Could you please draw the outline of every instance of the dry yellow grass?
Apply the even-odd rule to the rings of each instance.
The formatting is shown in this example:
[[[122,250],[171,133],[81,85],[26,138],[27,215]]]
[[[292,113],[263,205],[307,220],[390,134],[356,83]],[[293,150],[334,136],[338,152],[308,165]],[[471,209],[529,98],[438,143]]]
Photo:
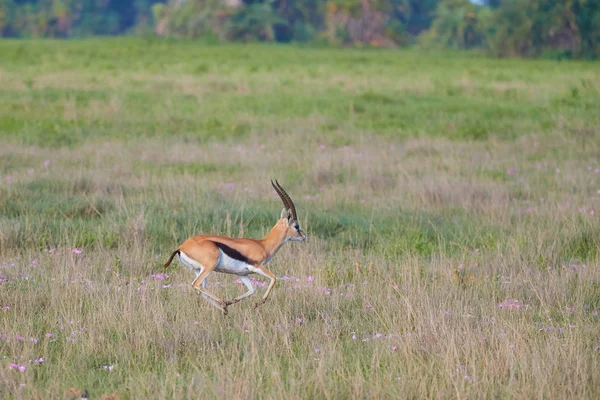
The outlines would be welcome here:
[[[252,138],[241,144],[185,145],[153,141],[135,146],[89,145],[75,151],[51,151],[14,146],[1,150],[36,168],[16,168],[9,183],[3,175],[3,191],[14,194],[23,185],[41,180],[87,179],[86,193],[92,205],[96,197],[116,197],[112,216],[100,215],[98,229],[115,229],[121,235],[114,249],[96,243],[75,255],[70,236],[48,239],[61,244],[55,250],[13,246],[15,230],[36,231],[27,218],[4,220],[2,246],[2,349],[7,365],[0,370],[0,384],[5,394],[21,399],[38,390],[53,398],[72,386],[89,388],[91,398],[115,391],[125,398],[169,397],[300,398],[487,397],[593,397],[598,394],[597,337],[600,270],[597,255],[582,264],[561,266],[566,242],[586,232],[596,238],[594,211],[600,206],[595,188],[599,175],[586,167],[596,149],[582,149],[580,160],[566,160],[541,168],[526,160],[523,144],[496,143],[490,155],[480,156],[479,146],[418,139],[402,144],[370,139],[353,146],[320,149],[318,143],[288,136],[263,144]],[[177,265],[167,271],[168,279],[156,274],[168,253],[145,229],[154,216],[146,207],[150,200],[165,204],[174,216],[180,212],[199,221],[207,217],[203,200],[211,193],[219,193],[228,216],[210,229],[235,236],[256,223],[240,220],[240,209],[250,216],[262,209],[275,220],[280,205],[265,183],[276,173],[268,164],[289,172],[302,165],[302,183],[288,186],[311,238],[307,244],[287,245],[271,265],[280,279],[269,302],[254,312],[251,302],[235,305],[226,319],[190,289],[191,276]],[[428,222],[439,237],[437,247],[427,254],[416,240],[413,249],[396,248],[404,232],[399,218],[389,228],[373,223],[367,247],[360,251],[320,237],[310,224],[328,210],[341,219],[349,206],[368,217],[381,213],[394,220],[394,213],[438,215]],[[202,176],[184,173],[161,176],[161,166],[186,159],[207,163],[242,165],[229,180],[218,179],[219,171]],[[214,291],[231,295],[242,291],[227,275],[213,275],[208,280]],[[457,217],[451,210],[458,210],[467,226],[449,227],[442,219]],[[26,366],[24,373],[8,367],[9,362]],[[115,184],[128,194],[105,192]],[[268,227],[266,219],[253,233],[264,233]],[[279,150],[285,145],[298,149],[290,154]],[[174,248],[182,236],[173,234],[171,243]],[[468,247],[469,241],[478,242],[483,248]],[[490,178],[488,171],[499,171],[498,178]],[[149,162],[157,169],[139,168]],[[464,237],[452,230],[465,230]],[[85,170],[73,169],[85,163]]]

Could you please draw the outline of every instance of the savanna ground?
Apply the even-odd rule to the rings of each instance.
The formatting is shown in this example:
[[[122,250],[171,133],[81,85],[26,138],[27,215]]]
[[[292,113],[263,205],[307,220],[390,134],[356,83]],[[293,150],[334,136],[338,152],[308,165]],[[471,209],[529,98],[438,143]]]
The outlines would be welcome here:
[[[62,398],[70,388],[87,389],[87,397],[154,398],[598,398],[600,394],[600,69],[597,63],[503,60],[452,54],[421,54],[413,51],[308,49],[299,47],[220,45],[122,39],[76,41],[0,41],[0,398]],[[175,263],[164,273],[160,265],[188,235],[210,232],[260,238],[275,223],[282,207],[268,180],[276,177],[296,201],[301,224],[310,239],[304,244],[287,244],[269,265],[280,278],[268,302],[254,311],[259,294],[232,307],[226,318],[191,289],[192,274]],[[208,289],[228,299],[244,291],[229,275],[211,274]]]

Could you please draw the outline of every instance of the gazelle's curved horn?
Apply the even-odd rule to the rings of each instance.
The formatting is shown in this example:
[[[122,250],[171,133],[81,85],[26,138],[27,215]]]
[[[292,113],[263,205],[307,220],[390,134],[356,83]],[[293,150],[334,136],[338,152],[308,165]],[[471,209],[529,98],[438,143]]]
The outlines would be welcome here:
[[[297,215],[294,203],[290,197],[277,180],[275,182],[277,186],[276,190],[286,205],[287,208],[291,211],[293,219],[297,222]]]
[[[292,209],[291,208],[286,198],[277,185],[274,184],[272,180],[271,179],[271,183],[273,187],[279,196],[283,203],[286,210]]]

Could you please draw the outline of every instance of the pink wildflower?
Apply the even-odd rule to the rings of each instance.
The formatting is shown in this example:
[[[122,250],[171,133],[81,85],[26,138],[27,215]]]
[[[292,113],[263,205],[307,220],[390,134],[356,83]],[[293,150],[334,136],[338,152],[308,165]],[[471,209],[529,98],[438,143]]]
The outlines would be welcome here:
[[[391,349],[393,351],[397,351],[398,347],[396,346],[392,346]]]
[[[46,333],[45,336],[47,338],[53,337],[53,334],[51,333]]]
[[[310,283],[314,281],[314,277],[312,276],[308,276],[307,278],[307,282]]]
[[[51,160],[45,160],[43,164],[44,164],[45,167],[47,167],[51,164]]]
[[[259,281],[254,278],[250,278],[251,281],[254,286],[265,287],[267,284],[265,282]]]
[[[516,310],[520,310],[524,308],[526,308],[519,300],[513,299],[515,300],[506,300],[503,302],[498,304],[499,309]]]
[[[158,274],[153,274],[150,276],[152,279],[159,280],[163,280],[168,278],[169,277],[168,274],[164,273],[156,273]]]
[[[506,172],[507,174],[511,175],[516,173],[518,171],[515,168],[511,167],[512,168],[508,168]]]
[[[295,321],[297,325],[298,324],[302,324],[303,320],[302,318],[298,317],[297,317]]]
[[[20,372],[25,372],[26,368],[26,366],[18,364],[10,363],[10,369],[15,369],[19,371]]]
[[[80,254],[84,252],[84,250],[82,249],[77,248],[73,248],[72,251],[73,254]]]

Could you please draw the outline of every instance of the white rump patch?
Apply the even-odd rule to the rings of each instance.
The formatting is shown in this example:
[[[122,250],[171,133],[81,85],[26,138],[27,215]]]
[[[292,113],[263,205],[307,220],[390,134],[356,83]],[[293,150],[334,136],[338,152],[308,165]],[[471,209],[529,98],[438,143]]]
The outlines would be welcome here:
[[[199,263],[188,256],[184,253],[180,251],[179,256],[179,261],[182,265],[191,270],[199,275],[204,269],[204,266],[203,266]]]

